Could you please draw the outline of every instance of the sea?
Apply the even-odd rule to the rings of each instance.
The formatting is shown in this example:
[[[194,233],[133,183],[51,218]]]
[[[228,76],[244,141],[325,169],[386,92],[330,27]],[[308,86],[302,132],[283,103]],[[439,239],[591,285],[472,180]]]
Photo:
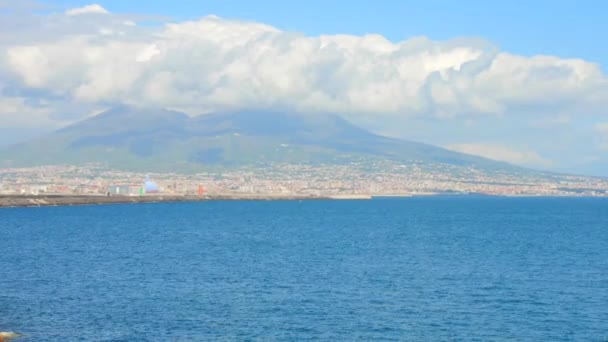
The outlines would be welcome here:
[[[221,201],[0,209],[0,331],[15,331],[23,334],[22,341],[608,341],[608,199],[578,198],[513,198],[461,196],[361,200],[261,201]]]

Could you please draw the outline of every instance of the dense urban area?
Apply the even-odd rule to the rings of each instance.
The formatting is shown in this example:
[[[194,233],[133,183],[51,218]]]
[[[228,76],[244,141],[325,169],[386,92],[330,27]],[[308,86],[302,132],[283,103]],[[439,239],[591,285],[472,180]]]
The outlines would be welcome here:
[[[323,196],[404,196],[443,194],[476,194],[510,196],[608,196],[608,179],[602,178],[548,174],[536,172],[524,173],[489,173],[470,168],[447,166],[441,168],[436,165],[430,167],[420,164],[403,165],[388,162],[372,165],[353,164],[341,166],[331,165],[277,165],[261,168],[247,168],[227,170],[212,170],[195,174],[164,173],[160,174],[112,170],[97,164],[82,166],[50,166],[27,168],[12,168],[0,169],[0,195],[80,195],[103,196],[144,196],[149,194],[192,195],[300,195]]]

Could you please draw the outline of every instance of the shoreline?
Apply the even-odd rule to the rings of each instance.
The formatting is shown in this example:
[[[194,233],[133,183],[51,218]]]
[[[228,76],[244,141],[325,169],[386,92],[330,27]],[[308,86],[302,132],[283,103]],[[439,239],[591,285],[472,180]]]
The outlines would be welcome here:
[[[202,202],[207,201],[279,201],[342,200],[368,200],[388,198],[444,197],[465,197],[476,196],[493,198],[497,197],[510,198],[607,198],[603,196],[589,196],[513,195],[479,194],[456,194],[426,193],[423,194],[365,195],[358,194],[346,195],[294,195],[270,194],[266,195],[252,194],[235,194],[213,195],[163,195],[159,194],[139,196],[124,196],[116,195],[112,196],[94,195],[0,195],[0,208],[15,208],[38,207],[65,206],[100,205],[123,204],[158,203]]]
[[[195,202],[227,200],[225,201],[240,200],[263,201],[286,200],[328,200],[371,199],[371,196],[342,196],[338,197],[334,196],[298,195],[250,195],[244,194],[232,195],[209,195],[205,196],[189,195],[162,195],[129,196],[68,195],[0,195],[0,208],[38,207],[59,206],[95,205],[114,204],[165,203]]]

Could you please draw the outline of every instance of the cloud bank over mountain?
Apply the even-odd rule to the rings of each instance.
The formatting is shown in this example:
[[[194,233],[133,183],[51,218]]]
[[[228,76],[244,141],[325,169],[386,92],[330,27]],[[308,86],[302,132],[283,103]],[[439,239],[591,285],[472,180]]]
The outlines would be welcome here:
[[[578,59],[567,59],[550,56],[520,56],[503,51],[489,42],[468,37],[439,42],[420,36],[393,43],[380,35],[333,35],[311,36],[286,31],[264,24],[208,16],[192,21],[161,23],[157,25],[139,25],[139,17],[111,13],[97,3],[59,13],[23,13],[9,12],[1,14],[0,33],[0,126],[61,126],[99,109],[118,103],[179,109],[193,115],[226,110],[261,109],[340,114],[359,122],[372,122],[376,131],[395,130],[395,125],[407,125],[412,120],[436,120],[440,126],[455,121],[461,123],[482,120],[518,122],[538,122],[565,116],[576,119],[606,121],[605,110],[608,105],[608,78],[597,64]],[[463,145],[480,139],[463,140],[463,136],[449,143]],[[544,156],[528,160],[546,162]],[[529,151],[527,156],[536,156],[536,151]]]

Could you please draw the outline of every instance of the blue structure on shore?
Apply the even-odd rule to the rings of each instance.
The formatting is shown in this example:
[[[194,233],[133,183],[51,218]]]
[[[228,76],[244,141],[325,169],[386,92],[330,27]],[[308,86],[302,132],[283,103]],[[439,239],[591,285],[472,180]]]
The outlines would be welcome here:
[[[159,188],[157,184],[149,179],[149,176],[147,175],[145,180],[144,187],[145,193],[157,193],[159,192]]]

